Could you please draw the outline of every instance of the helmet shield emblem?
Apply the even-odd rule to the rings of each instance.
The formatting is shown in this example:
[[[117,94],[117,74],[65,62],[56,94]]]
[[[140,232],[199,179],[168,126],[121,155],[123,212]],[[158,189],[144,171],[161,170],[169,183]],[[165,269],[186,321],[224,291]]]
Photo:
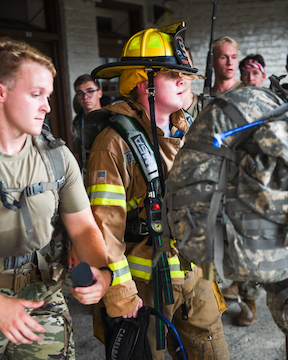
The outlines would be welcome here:
[[[189,63],[187,53],[185,47],[185,41],[184,43],[186,28],[184,28],[177,32],[174,37],[173,42],[174,47],[175,55],[180,62],[182,64],[185,66],[189,66]]]

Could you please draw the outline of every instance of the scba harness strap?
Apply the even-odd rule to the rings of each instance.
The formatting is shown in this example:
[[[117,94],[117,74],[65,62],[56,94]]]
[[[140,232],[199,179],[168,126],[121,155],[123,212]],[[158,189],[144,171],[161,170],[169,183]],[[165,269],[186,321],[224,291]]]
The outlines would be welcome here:
[[[141,171],[146,183],[148,192],[144,202],[146,210],[146,224],[152,241],[153,253],[155,253],[158,247],[162,245],[161,237],[163,233],[163,229],[161,215],[162,202],[161,197],[157,194],[161,194],[163,190],[162,179],[160,190],[159,187],[159,167],[155,157],[155,146],[153,146],[146,132],[136,119],[117,114],[110,119],[110,124],[119,134],[123,138],[130,148],[136,161],[140,166]],[[166,252],[163,252],[152,270],[153,274],[153,283],[154,305],[157,310],[163,313],[163,294],[165,304],[169,305],[174,303],[174,299],[170,269]],[[156,334],[160,334],[157,338],[157,349],[161,349],[165,348],[165,327],[163,322],[160,318],[156,318]],[[189,128],[193,121],[189,113],[185,112],[186,120]],[[176,137],[182,137],[186,134],[177,132]],[[126,228],[130,228],[128,219]]]
[[[106,126],[110,125],[123,139],[129,147],[139,167],[147,186],[147,196],[145,200],[145,205],[147,217],[146,222],[139,222],[138,213],[138,208],[131,211],[127,216],[125,240],[129,242],[129,239],[134,242],[138,235],[142,242],[143,236],[149,233],[151,242],[155,251],[162,242],[161,238],[162,234],[162,222],[161,215],[162,201],[159,195],[162,194],[162,186],[159,186],[159,170],[155,156],[155,149],[147,133],[138,121],[134,118],[129,117],[122,114],[117,114],[112,117],[108,117],[109,111],[97,110],[88,114],[84,119],[82,131],[84,137],[82,140],[83,145],[82,150],[83,163],[86,164],[88,155],[93,142],[96,137]],[[163,253],[153,270],[153,276],[155,307],[161,312],[163,312],[163,293],[166,305],[174,303],[173,292],[170,269],[166,253]],[[156,334],[162,333],[159,337],[157,348],[161,349],[165,348],[165,327],[162,321],[160,332],[160,324]],[[193,119],[189,113],[184,111],[188,127],[193,123]],[[174,137],[178,137],[182,139],[185,133],[179,130],[175,133]],[[157,320],[159,324],[159,317]]]

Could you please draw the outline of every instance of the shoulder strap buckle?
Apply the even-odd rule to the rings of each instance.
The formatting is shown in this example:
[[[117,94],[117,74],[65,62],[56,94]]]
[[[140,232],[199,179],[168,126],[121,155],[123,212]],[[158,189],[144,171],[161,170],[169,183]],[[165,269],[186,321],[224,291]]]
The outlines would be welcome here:
[[[59,189],[64,185],[65,181],[65,176],[63,176],[58,180],[57,181],[58,185],[58,189]]]
[[[25,190],[26,192],[26,196],[28,196],[28,197],[36,195],[43,192],[43,183],[38,183],[40,184],[32,184],[27,186]]]

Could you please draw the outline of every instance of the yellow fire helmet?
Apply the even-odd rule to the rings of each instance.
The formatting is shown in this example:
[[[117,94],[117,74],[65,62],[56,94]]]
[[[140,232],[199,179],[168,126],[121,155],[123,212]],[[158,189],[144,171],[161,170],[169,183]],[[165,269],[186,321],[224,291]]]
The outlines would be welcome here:
[[[131,37],[123,48],[121,58],[119,62],[109,63],[98,67],[93,70],[91,74],[94,79],[98,78],[109,79],[120,76],[123,71],[128,70],[141,69],[145,72],[154,71],[167,71],[167,70],[180,72],[184,75],[190,76],[197,73],[198,69],[190,67],[184,43],[185,37],[186,27],[184,22],[179,22],[174,24],[160,28],[152,28],[140,31]]]

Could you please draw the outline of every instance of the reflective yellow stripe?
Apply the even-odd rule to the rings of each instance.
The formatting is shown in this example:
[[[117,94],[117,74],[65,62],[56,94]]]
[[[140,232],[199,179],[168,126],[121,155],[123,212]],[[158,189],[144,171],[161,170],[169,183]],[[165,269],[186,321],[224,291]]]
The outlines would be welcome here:
[[[146,259],[130,255],[128,255],[127,260],[128,260],[131,274],[136,277],[147,280],[150,280],[152,276],[152,260],[148,259]]]
[[[120,277],[114,278],[112,284],[112,286],[118,285],[123,283],[132,279],[131,273],[130,272],[128,273],[127,274]]]
[[[152,276],[152,260],[134,256],[130,255],[128,255],[127,259],[129,263],[131,275],[136,277],[147,280],[150,280]],[[176,257],[172,257],[174,258],[168,258],[168,261],[170,270],[171,278],[184,278],[185,274],[184,271],[180,271],[180,263],[178,258]]]
[[[152,267],[152,261],[151,259],[147,259],[143,258],[130,255],[129,256],[128,254],[127,259],[129,263],[132,262],[140,264],[148,267]]]
[[[137,208],[142,198],[136,199],[138,198],[133,197],[127,204],[127,210],[128,212],[132,210]]]
[[[127,207],[126,200],[126,195],[124,186],[105,184],[96,184],[91,186],[87,188],[87,193],[89,197],[91,205],[104,205],[121,206],[125,208]]]
[[[95,184],[89,187],[88,188],[87,190],[88,196],[91,192],[102,191],[112,192],[125,194],[125,190],[123,186],[118,185],[104,184]]]
[[[172,248],[176,247],[175,246],[176,240],[175,239],[171,239],[170,242],[171,249]],[[195,265],[193,262],[192,262],[190,264],[192,270]],[[185,270],[185,273],[189,271],[187,270]]]
[[[171,257],[173,258],[168,258],[168,263],[172,265],[177,264],[179,264],[180,267],[180,262],[178,257]]]
[[[134,197],[129,201],[128,202],[129,206],[133,209],[137,208],[139,203],[141,199],[142,198],[138,199]]]
[[[180,269],[180,262],[178,257],[171,257],[173,258],[168,258],[168,262],[170,269],[171,278],[184,278],[185,275],[183,270],[182,272]]]
[[[125,259],[118,262],[112,263],[109,264],[109,268],[113,271],[114,275],[112,286],[118,285],[132,279],[127,259]]]

